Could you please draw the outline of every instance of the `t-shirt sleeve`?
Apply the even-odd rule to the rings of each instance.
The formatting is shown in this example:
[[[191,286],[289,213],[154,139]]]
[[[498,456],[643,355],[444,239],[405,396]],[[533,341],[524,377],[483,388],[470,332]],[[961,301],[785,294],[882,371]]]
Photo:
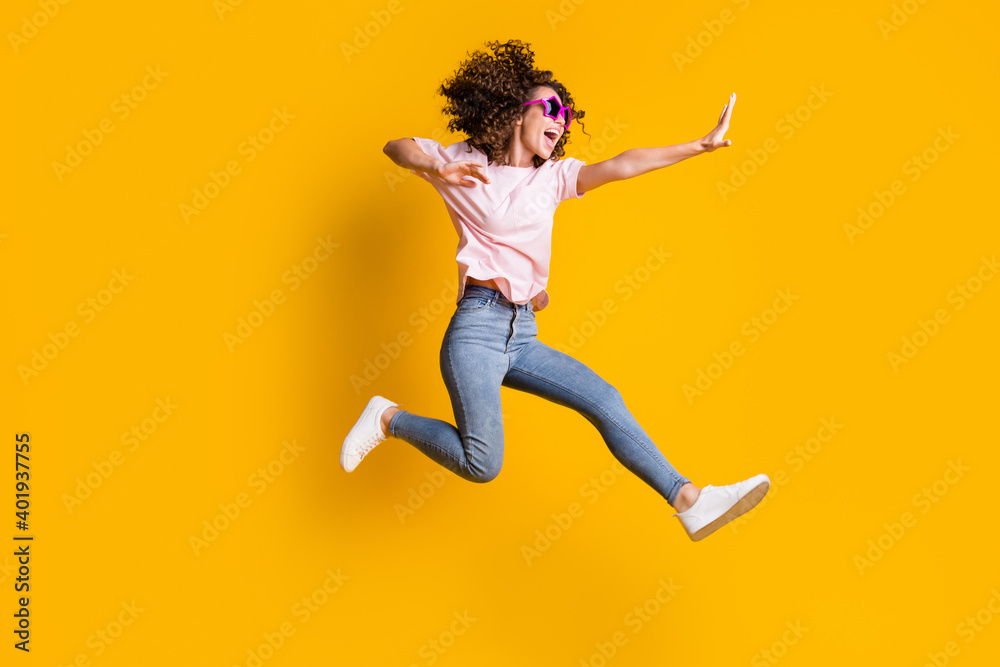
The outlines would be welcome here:
[[[438,142],[429,138],[415,137],[411,137],[426,154],[435,159],[439,159],[447,162],[451,162],[445,147]],[[413,173],[429,181],[431,180],[430,175],[424,172],[420,172],[413,170],[409,170]]]
[[[448,146],[444,146],[435,140],[421,137],[411,137],[426,154],[435,159],[439,159],[446,163],[462,160],[468,160],[476,162],[484,167],[486,166],[485,157],[481,152],[470,149],[466,141],[457,141]],[[443,179],[424,172],[419,172],[411,169],[410,172],[415,174],[433,184],[438,185],[446,183]],[[468,180],[473,177],[468,176],[463,177]]]
[[[585,193],[579,195],[577,187],[577,179],[580,170],[587,162],[571,157],[567,157],[557,161],[555,173],[557,190],[558,201],[561,202],[571,198],[581,198]]]
[[[424,152],[437,159],[446,159],[447,156],[445,148],[438,142],[429,138],[415,137],[411,137]]]

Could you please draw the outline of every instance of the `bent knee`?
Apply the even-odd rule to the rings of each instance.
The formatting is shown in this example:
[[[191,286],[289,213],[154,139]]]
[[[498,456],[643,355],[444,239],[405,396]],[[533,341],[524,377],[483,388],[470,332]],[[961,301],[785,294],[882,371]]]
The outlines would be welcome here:
[[[469,465],[469,473],[468,480],[478,483],[486,483],[495,479],[499,474],[502,467],[501,463],[496,464],[474,465]]]
[[[502,432],[485,438],[468,435],[463,436],[463,448],[466,454],[463,477],[473,482],[484,483],[494,480],[499,474],[502,469],[504,444]]]

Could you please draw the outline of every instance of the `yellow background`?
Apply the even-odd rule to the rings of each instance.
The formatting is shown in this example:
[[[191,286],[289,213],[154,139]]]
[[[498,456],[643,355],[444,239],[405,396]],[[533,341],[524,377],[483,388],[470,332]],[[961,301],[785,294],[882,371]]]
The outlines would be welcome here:
[[[13,555],[0,556],[3,665],[251,665],[272,633],[294,629],[260,665],[924,665],[929,653],[961,666],[993,664],[1000,649],[996,568],[997,333],[1000,280],[989,280],[961,309],[948,295],[1000,251],[996,212],[997,15],[995,3],[900,3],[701,2],[683,4],[582,2],[242,2],[223,12],[211,3],[69,2],[15,47],[11,40],[46,3],[12,0],[0,11],[5,38],[0,268],[4,285],[2,538],[13,554],[13,437],[30,433],[32,477],[31,653],[13,650]],[[664,500],[635,476],[612,473],[614,460],[591,424],[571,410],[504,388],[506,456],[502,475],[485,486],[460,480],[399,439],[386,440],[349,476],[337,465],[341,442],[371,395],[379,394],[418,414],[453,420],[437,356],[454,300],[456,235],[437,194],[381,153],[386,140],[415,135],[451,141],[436,88],[472,50],[512,37],[531,43],[539,68],[552,69],[587,115],[566,152],[595,163],[631,148],[683,143],[708,133],[732,90],[737,93],[727,148],[568,200],[555,216],[549,307],[538,315],[540,340],[564,347],[615,385],[672,464],[698,484],[728,484],[765,471],[775,483],[758,511],[696,544],[689,540]],[[746,350],[693,402],[682,392],[735,340]],[[894,368],[888,358],[941,308],[949,318],[906,364]],[[906,188],[852,244],[845,229],[897,179]],[[283,300],[232,352],[224,338],[276,289]],[[188,222],[180,210],[232,160],[241,170]],[[763,315],[781,288],[800,298],[752,343],[743,324]],[[114,128],[61,180],[53,167],[108,118]],[[196,554],[192,539],[240,497],[251,502]],[[293,116],[250,161],[241,144],[271,123],[275,108]],[[284,278],[316,250],[319,238],[338,246],[299,284]],[[80,328],[34,376],[21,371],[73,322]],[[279,457],[287,440],[301,449],[262,490],[254,473]],[[794,463],[825,418],[843,426],[803,464]],[[65,499],[113,458],[120,463],[77,505]],[[754,172],[727,198],[718,190],[736,168]],[[523,552],[546,528],[556,538],[529,563]],[[656,272],[642,272],[652,246],[672,255]],[[574,501],[584,510],[565,531],[552,526]],[[145,82],[142,98],[124,119],[120,98]],[[609,298],[617,308],[600,327],[584,326]],[[924,153],[935,160],[914,181],[907,162]],[[777,148],[760,167],[741,166],[769,142]],[[411,336],[389,363],[378,355],[403,333]],[[121,436],[145,424],[145,439],[131,450]],[[888,531],[907,511],[914,519],[898,539]],[[333,593],[322,592],[329,571],[347,577]],[[957,138],[938,153],[934,141],[948,127]],[[631,294],[615,288],[628,276],[644,279]],[[655,601],[662,580],[676,587],[668,602]],[[428,496],[412,515],[398,511],[422,493]],[[368,361],[384,366],[358,387]],[[970,635],[965,618],[991,619]],[[637,629],[635,606],[654,610]],[[87,299],[109,301],[89,318]],[[306,618],[301,599],[323,600]],[[596,495],[589,479],[613,479]],[[946,477],[950,460],[969,469]],[[799,113],[793,133],[780,121]]]

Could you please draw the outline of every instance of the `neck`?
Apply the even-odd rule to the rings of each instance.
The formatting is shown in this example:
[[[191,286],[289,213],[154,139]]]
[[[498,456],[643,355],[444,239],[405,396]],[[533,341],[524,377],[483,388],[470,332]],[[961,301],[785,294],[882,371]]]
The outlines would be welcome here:
[[[522,168],[534,166],[533,160],[534,154],[526,148],[521,139],[521,126],[516,126],[507,151],[506,150],[505,157],[508,165]]]

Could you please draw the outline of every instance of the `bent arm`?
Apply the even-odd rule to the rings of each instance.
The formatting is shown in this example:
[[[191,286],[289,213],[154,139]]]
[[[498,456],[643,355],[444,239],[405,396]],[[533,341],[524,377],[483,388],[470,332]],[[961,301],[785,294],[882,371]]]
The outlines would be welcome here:
[[[438,175],[445,163],[426,154],[410,136],[399,139],[391,140],[384,146],[383,151],[393,162],[401,167],[415,171]]]
[[[580,193],[588,191],[607,183],[635,177],[676,163],[693,156],[706,152],[700,139],[688,142],[660,147],[645,147],[629,149],[612,158],[592,164],[587,164],[579,169],[577,186]]]

